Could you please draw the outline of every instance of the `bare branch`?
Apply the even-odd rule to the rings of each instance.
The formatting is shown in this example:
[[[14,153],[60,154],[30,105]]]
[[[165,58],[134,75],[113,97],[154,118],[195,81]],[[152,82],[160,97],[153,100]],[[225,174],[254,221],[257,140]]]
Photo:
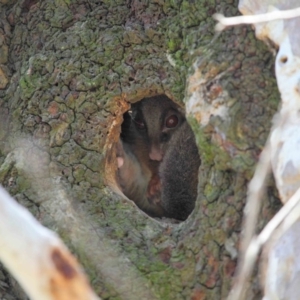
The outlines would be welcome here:
[[[254,264],[260,251],[262,247],[269,239],[277,227],[292,213],[294,209],[300,202],[300,187],[297,191],[283,207],[279,211],[269,222],[258,236],[253,238],[251,242],[246,250],[242,264],[239,270],[238,277],[235,285],[230,294],[228,299],[233,300],[240,300],[244,299],[247,281],[253,269]],[[285,227],[284,231],[287,231],[289,227]]]
[[[284,19],[288,19],[298,17],[300,16],[300,7],[293,9],[280,11],[280,10],[270,12],[263,14],[243,16],[229,17],[228,18],[221,14],[215,14],[214,13],[213,18],[219,22],[216,26],[216,31],[221,31],[225,29],[226,27],[244,24],[254,24],[268,22],[276,20]]]
[[[52,232],[38,223],[28,211],[12,199],[4,189],[0,186],[0,259],[8,269],[12,273],[22,286],[31,299],[36,300],[80,300],[95,300],[99,299],[94,293],[88,283],[87,279],[76,260],[70,253],[57,236]]]
[[[294,209],[300,202],[300,187],[296,192],[290,199],[279,211],[268,223],[264,228],[257,238],[257,242],[259,246],[262,246],[270,237],[274,231],[285,219],[286,218],[288,218],[290,214]],[[289,227],[285,227],[284,231],[287,231]],[[289,225],[293,225],[293,223]]]
[[[244,233],[241,244],[240,255],[235,282],[232,290],[229,295],[228,299],[233,300],[241,300],[245,295],[247,281],[252,270],[259,250],[253,245],[251,245],[251,240],[253,239],[255,232],[258,216],[260,209],[262,195],[264,191],[265,183],[271,167],[270,158],[270,145],[269,138],[262,152],[253,177],[248,188],[248,196],[246,206],[244,212]]]

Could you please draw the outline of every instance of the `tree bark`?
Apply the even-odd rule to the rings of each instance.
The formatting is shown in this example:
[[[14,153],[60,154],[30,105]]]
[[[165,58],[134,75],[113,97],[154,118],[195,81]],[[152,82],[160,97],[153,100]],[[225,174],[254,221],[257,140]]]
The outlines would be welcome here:
[[[76,255],[88,274],[95,291],[103,299],[224,299],[228,294],[236,264],[236,258],[247,186],[270,129],[272,116],[276,111],[279,98],[273,71],[274,57],[263,43],[256,40],[250,27],[236,27],[215,36],[212,14],[223,11],[227,16],[238,15],[237,1],[102,1],[59,1],[1,0],[0,8],[0,182],[20,203],[30,210],[41,223],[58,233]],[[180,105],[186,103],[189,120],[195,133],[201,159],[197,204],[191,216],[182,224],[174,224],[167,220],[155,220],[143,213],[130,201],[120,194],[114,179],[116,169],[115,144],[119,137],[122,116],[130,104],[150,95],[165,94]],[[262,227],[280,205],[271,179],[258,226]],[[0,294],[8,294],[11,299],[21,299],[19,290],[5,272],[0,273]],[[253,276],[249,300],[259,296],[258,280]]]

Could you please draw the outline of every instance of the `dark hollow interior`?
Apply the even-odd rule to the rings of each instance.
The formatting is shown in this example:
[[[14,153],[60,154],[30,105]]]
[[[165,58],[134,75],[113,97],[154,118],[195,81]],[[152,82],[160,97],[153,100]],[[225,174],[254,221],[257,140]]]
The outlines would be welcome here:
[[[132,105],[130,110],[124,113],[120,139],[117,148],[118,169],[117,174],[117,181],[122,191],[127,197],[135,202],[138,207],[152,217],[166,217],[184,221],[193,210],[197,196],[198,174],[200,159],[193,132],[185,117],[184,111],[164,94],[152,97],[146,98]]]

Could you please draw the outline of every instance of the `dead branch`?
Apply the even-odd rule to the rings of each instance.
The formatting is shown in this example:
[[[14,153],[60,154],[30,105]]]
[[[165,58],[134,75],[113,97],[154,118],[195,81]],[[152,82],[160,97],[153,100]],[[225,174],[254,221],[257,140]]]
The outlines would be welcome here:
[[[232,290],[229,295],[228,300],[241,300],[245,296],[247,280],[248,280],[251,273],[258,254],[258,248],[251,243],[255,234],[255,232],[258,216],[260,210],[262,194],[264,193],[266,179],[270,171],[271,166],[270,159],[270,142],[268,140],[263,151],[262,152],[253,177],[249,185],[247,201],[244,211],[244,233],[241,244],[240,255],[235,282]]]
[[[89,299],[94,300],[99,299],[94,293],[89,285],[86,277],[75,258],[71,254],[61,241],[56,234],[39,224],[27,210],[20,205],[0,186],[0,259],[7,268],[19,282],[31,299],[36,300],[71,300],[80,299],[85,300]]]
[[[279,11],[280,10],[270,12],[263,14],[245,16],[227,17],[221,14],[215,14],[214,13],[213,18],[219,22],[216,26],[216,31],[221,31],[225,29],[226,27],[244,24],[256,24],[261,23],[268,22],[281,19],[288,19],[298,17],[300,16],[300,8],[296,8],[296,9],[285,10]]]

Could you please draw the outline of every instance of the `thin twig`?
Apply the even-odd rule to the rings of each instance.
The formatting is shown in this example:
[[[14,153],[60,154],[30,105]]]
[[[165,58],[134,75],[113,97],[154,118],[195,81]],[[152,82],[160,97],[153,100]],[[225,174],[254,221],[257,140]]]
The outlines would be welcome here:
[[[270,144],[268,140],[264,149],[261,154],[254,176],[249,185],[247,203],[245,209],[245,222],[244,229],[245,227],[244,236],[241,245],[241,252],[234,286],[229,295],[228,300],[241,300],[245,298],[247,288],[246,288],[248,279],[251,274],[258,255],[262,247],[268,240],[274,231],[293,210],[300,202],[300,187],[296,192],[279,211],[267,224],[258,236],[255,236],[255,229],[260,208],[261,198],[264,188],[265,181],[270,169]]]
[[[248,186],[248,197],[244,212],[245,216],[245,221],[244,225],[245,229],[241,246],[241,251],[245,252],[250,243],[251,240],[254,235],[260,209],[261,203],[261,199],[265,189],[265,184],[267,177],[271,170],[271,148],[269,139],[268,139],[263,150],[260,155],[259,161],[256,167],[254,175]]]
[[[287,218],[294,209],[300,202],[300,187],[287,202],[279,211],[268,223],[262,231],[257,238],[257,243],[261,246],[268,240],[274,231],[281,223],[285,218]],[[287,229],[289,228],[285,228],[285,232]]]
[[[221,31],[227,27],[232,26],[244,24],[255,24],[259,23],[268,22],[281,19],[288,19],[298,17],[300,16],[300,7],[298,8],[287,10],[281,10],[269,12],[264,14],[252,15],[243,16],[229,17],[228,18],[221,14],[215,14],[214,13],[213,18],[219,22],[216,26],[216,31]]]
[[[234,286],[229,295],[228,300],[240,300],[244,298],[246,291],[246,286],[248,278],[252,270],[259,250],[252,247],[250,250],[249,246],[255,234],[255,230],[261,205],[261,200],[265,185],[266,179],[270,171],[271,166],[270,157],[270,143],[268,139],[262,152],[253,177],[249,185],[247,201],[244,213],[244,233],[241,244],[240,256],[239,259]]]
[[[248,278],[252,272],[254,264],[260,251],[262,247],[269,239],[277,227],[292,213],[294,209],[300,202],[300,187],[296,192],[288,201],[279,211],[269,222],[262,231],[257,237],[253,237],[245,253],[243,264],[240,271],[238,280],[238,284],[235,284],[230,294],[228,299],[233,300],[242,300],[245,296],[245,288]],[[289,228],[284,228],[286,232]]]

